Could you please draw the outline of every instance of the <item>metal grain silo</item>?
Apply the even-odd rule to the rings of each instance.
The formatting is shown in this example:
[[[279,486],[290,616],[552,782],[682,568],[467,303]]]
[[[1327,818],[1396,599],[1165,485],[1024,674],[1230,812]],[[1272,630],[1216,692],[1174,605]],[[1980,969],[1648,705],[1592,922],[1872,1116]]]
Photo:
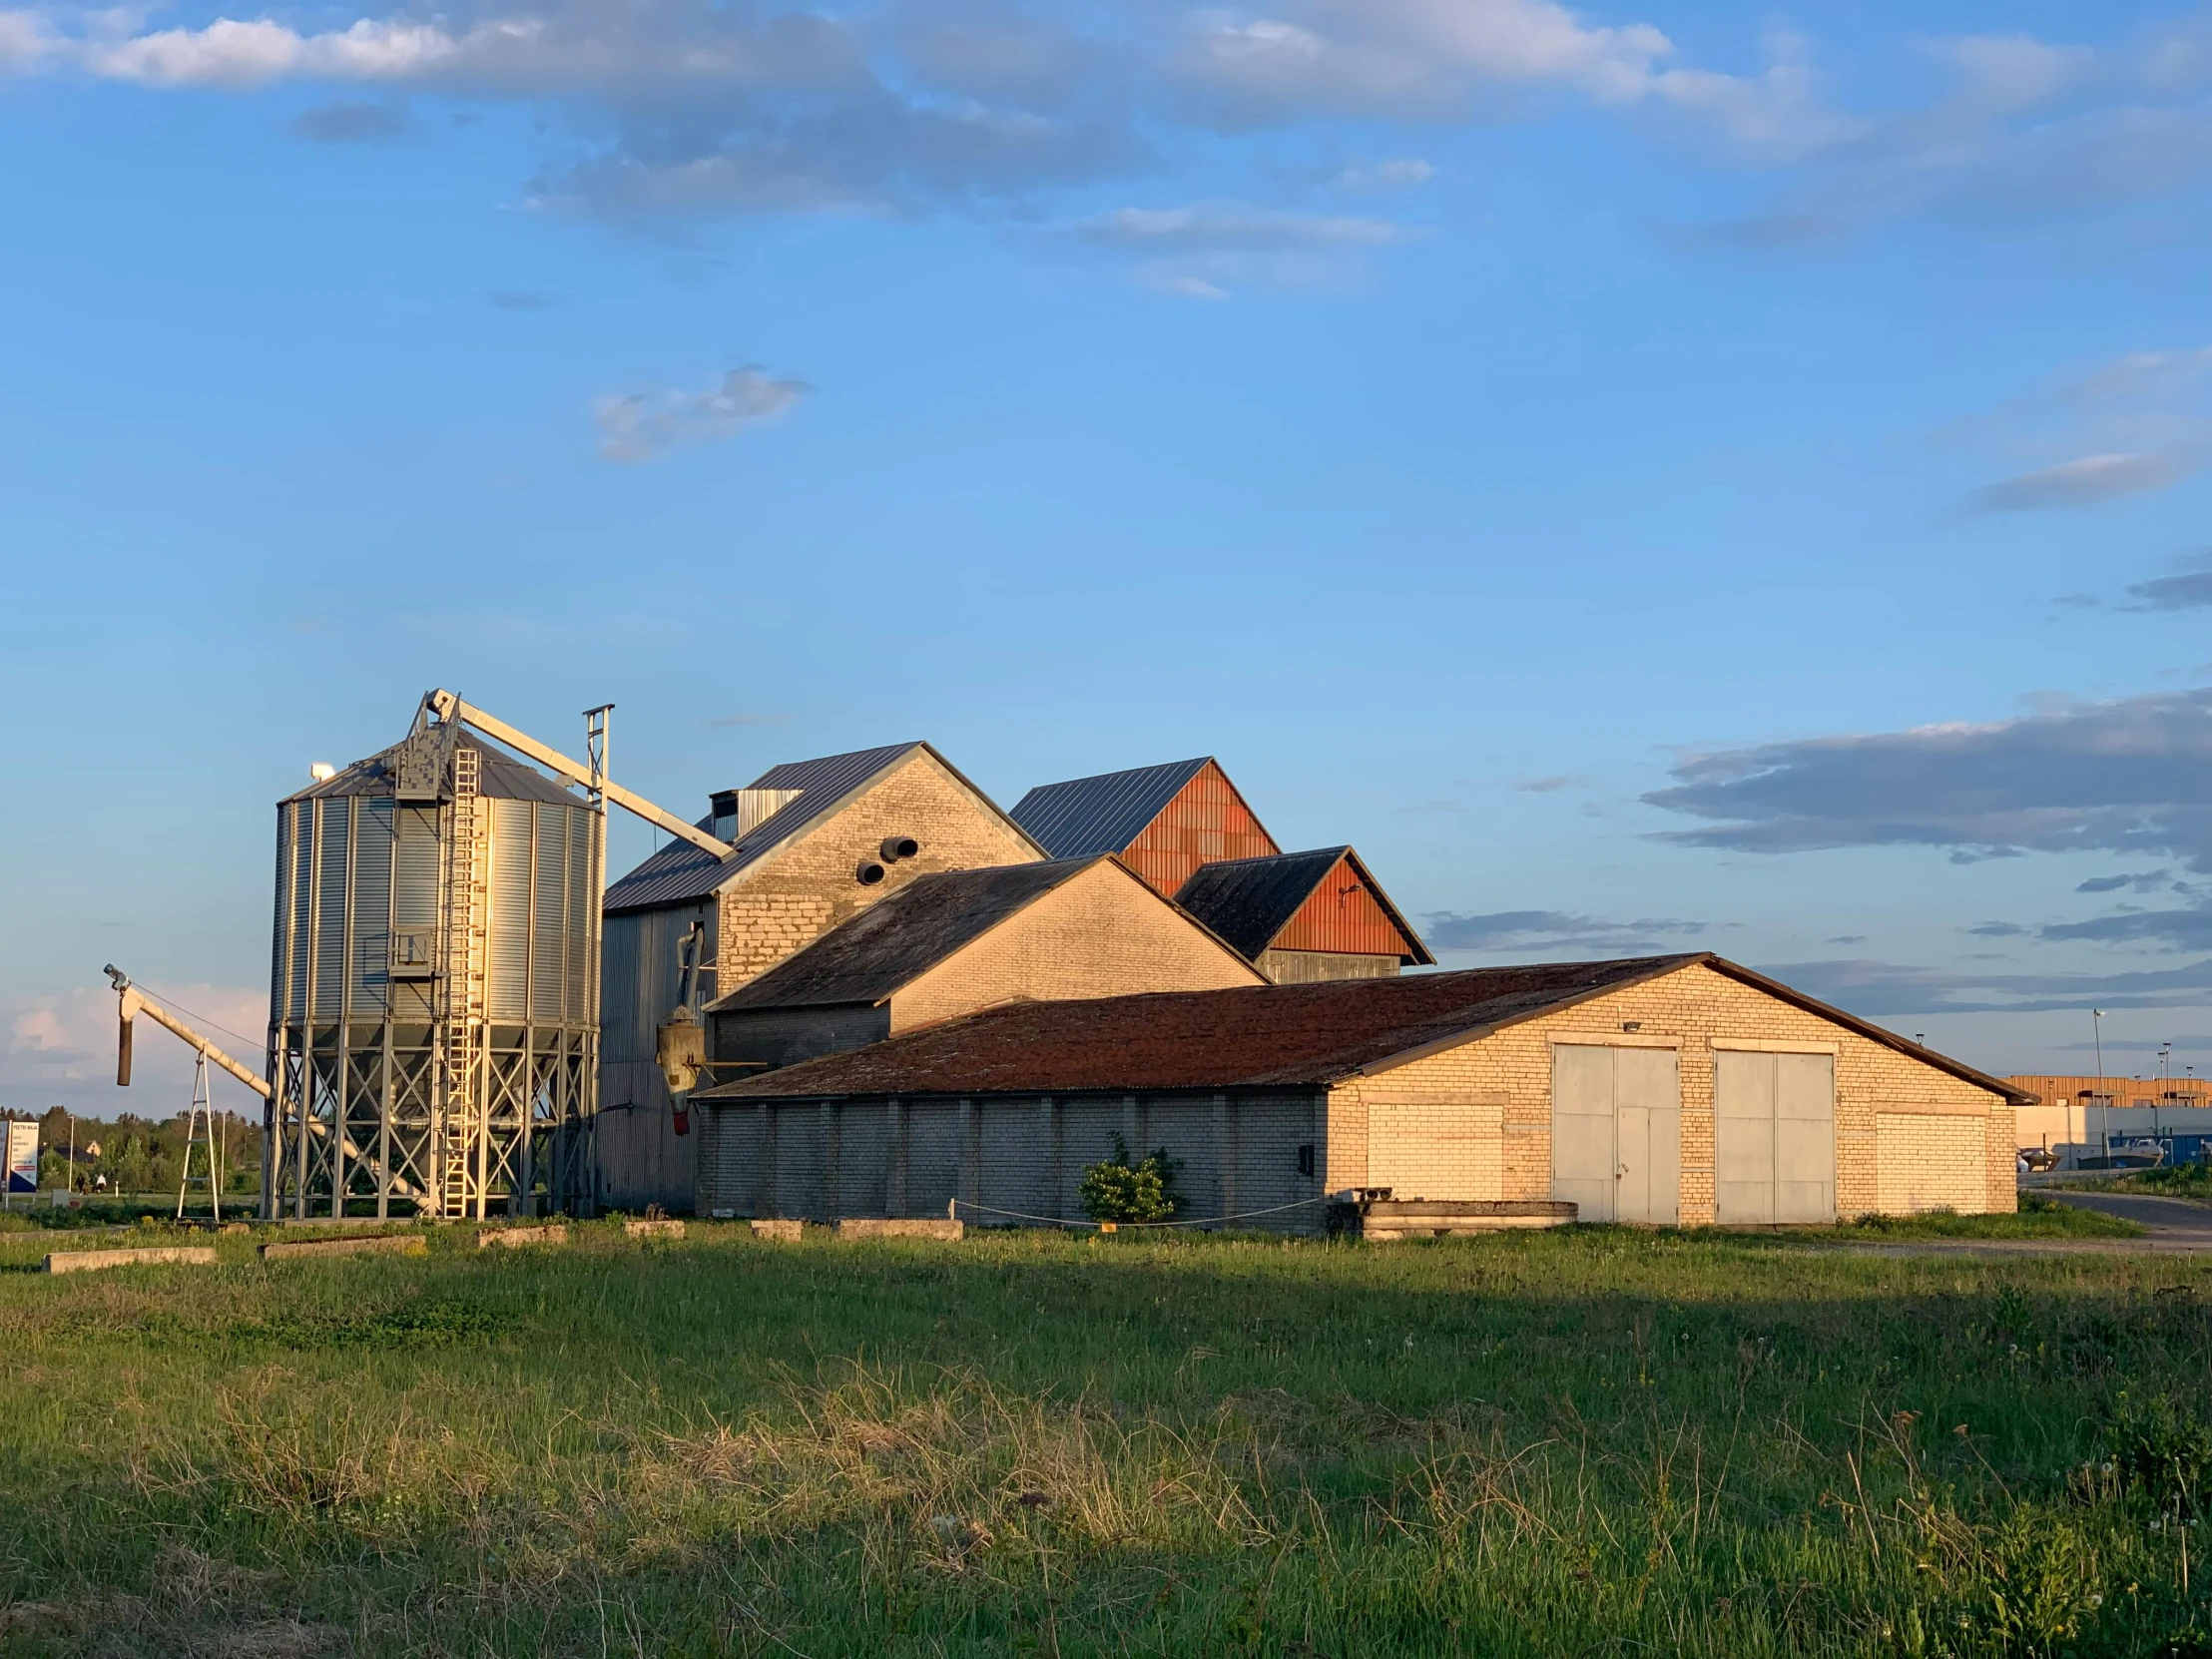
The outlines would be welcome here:
[[[394,1199],[418,1214],[475,1218],[588,1208],[597,1075],[599,902],[603,886],[604,819],[601,803],[494,749],[456,721],[433,721],[427,701],[406,740],[279,803],[271,1029],[272,1100],[263,1206],[274,1215],[391,1214]]]

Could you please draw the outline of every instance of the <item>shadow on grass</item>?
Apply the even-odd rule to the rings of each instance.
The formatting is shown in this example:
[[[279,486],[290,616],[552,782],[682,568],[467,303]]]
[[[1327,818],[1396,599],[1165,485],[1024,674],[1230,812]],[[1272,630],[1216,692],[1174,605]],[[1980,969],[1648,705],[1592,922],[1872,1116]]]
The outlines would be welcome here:
[[[2199,1618],[2154,1493],[2124,1475],[2109,1428],[2129,1399],[2170,1394],[2181,1425],[2204,1419],[2212,1272],[2143,1258],[1889,1261],[1618,1230],[1369,1248],[1272,1241],[973,1237],[961,1244],[768,1244],[708,1229],[650,1254],[588,1234],[570,1255],[366,1259],[316,1279],[248,1273],[26,1301],[0,1285],[0,1377],[43,1404],[0,1444],[0,1597],[106,1607],[82,1632],[41,1613],[43,1651],[187,1651],[221,1620],[257,1630],[294,1619],[314,1641],[359,1652],[1550,1653],[1622,1647],[1710,1653],[2173,1652]]]

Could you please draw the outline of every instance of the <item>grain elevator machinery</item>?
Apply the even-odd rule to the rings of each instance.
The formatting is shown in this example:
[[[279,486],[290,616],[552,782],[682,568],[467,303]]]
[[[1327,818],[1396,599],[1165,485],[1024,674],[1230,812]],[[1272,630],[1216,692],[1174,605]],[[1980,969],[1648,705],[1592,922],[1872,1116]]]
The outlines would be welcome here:
[[[396,1199],[415,1213],[457,1218],[589,1210],[593,1205],[591,1138],[596,1105],[601,913],[607,804],[618,805],[723,856],[730,847],[606,780],[607,707],[587,712],[586,764],[579,765],[443,691],[427,694],[404,741],[279,802],[264,1209],[269,1216],[344,1215],[347,1203],[385,1217]]]

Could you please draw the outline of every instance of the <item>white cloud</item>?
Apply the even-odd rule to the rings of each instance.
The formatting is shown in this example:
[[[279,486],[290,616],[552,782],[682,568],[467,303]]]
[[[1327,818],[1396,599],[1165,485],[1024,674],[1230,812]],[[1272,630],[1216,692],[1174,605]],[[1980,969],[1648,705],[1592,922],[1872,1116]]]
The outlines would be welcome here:
[[[1664,838],[1688,844],[1745,851],[1789,852],[1849,846],[1922,845],[1946,848],[1959,860],[2035,851],[2105,851],[2130,856],[2175,855],[2197,871],[2212,869],[2212,691],[2192,691],[2076,705],[2001,723],[1934,725],[1901,732],[1804,739],[1687,755],[1672,768],[1673,785],[1643,797],[1647,804],[1707,821],[1706,828],[1665,832]]]
[[[652,459],[680,445],[723,440],[784,415],[812,390],[803,380],[771,378],[756,365],[744,365],[728,372],[717,387],[703,391],[666,390],[601,397],[592,408],[601,435],[600,454],[611,461],[634,462]]]
[[[1960,84],[1953,101],[1953,108],[1968,108],[1984,114],[2012,113],[2042,106],[2079,83],[2095,63],[2095,54],[2087,48],[2055,46],[2022,35],[1957,37],[1929,44],[1932,53],[1957,70]]]
[[[1362,278],[1366,254],[1419,238],[1420,230],[1380,219],[1272,209],[1236,202],[1210,202],[1174,208],[1123,208],[1074,223],[1062,233],[1070,240],[1134,260],[1130,275],[1142,284],[1187,297],[1221,301],[1242,288],[1310,292],[1354,286]]]
[[[40,1110],[58,1102],[80,1113],[110,1117],[126,1111],[150,1118],[165,1118],[188,1107],[194,1068],[192,1050],[146,1019],[137,1022],[132,1087],[119,1090],[114,1083],[117,1033],[115,996],[105,988],[79,987],[69,991],[28,997],[0,1006],[0,1100],[18,1110]],[[251,1070],[263,1064],[262,1039],[253,1035],[267,1023],[268,990],[193,984],[164,989],[172,1008],[197,1026]],[[211,1079],[217,1108],[257,1114],[258,1098],[218,1071]]]
[[[2184,453],[2158,454],[2107,453],[2083,456],[1980,487],[1968,498],[1974,511],[1989,513],[2028,511],[2091,504],[2168,487],[2204,464],[2206,457]]]
[[[57,46],[57,39],[43,17],[33,12],[20,10],[0,10],[0,73],[25,73],[35,69]]]
[[[1364,191],[1412,188],[1427,183],[1435,177],[1436,169],[1426,160],[1414,156],[1388,159],[1375,164],[1346,167],[1334,181],[1342,189]]]
[[[547,166],[527,191],[533,205],[628,221],[827,211],[912,216],[948,210],[1029,224],[1050,223],[1072,193],[1158,172],[1196,127],[1237,138],[1349,120],[1393,129],[1484,121],[1566,105],[1663,112],[1755,161],[1792,168],[1790,192],[1768,211],[1697,235],[1726,246],[1795,244],[1905,215],[2005,218],[2167,193],[2212,175],[2212,114],[2195,98],[2212,31],[2194,24],[2103,55],[2017,35],[1938,40],[1924,47],[1954,74],[1954,92],[1930,107],[1871,119],[1828,106],[1807,44],[1784,30],[1767,33],[1758,67],[1740,73],[1688,60],[1664,31],[1630,12],[1601,23],[1556,0],[1270,0],[1265,9],[1033,8],[952,0],[791,8],[776,0],[454,0],[436,11],[359,17],[342,28],[312,30],[268,13],[148,31],[133,10],[0,10],[0,75],[75,73],[153,88],[243,91],[288,82],[530,105],[550,136]],[[1431,162],[1403,157],[1341,171],[1340,188],[1402,188],[1432,177]],[[328,136],[371,137],[374,121],[330,118]]]
[[[1267,209],[1239,203],[1211,203],[1166,209],[1124,208],[1077,223],[1072,233],[1092,245],[1151,251],[1269,251],[1310,248],[1379,248],[1407,240],[1408,229],[1387,221]]]
[[[2212,464],[2212,347],[2134,352],[2005,401],[1993,410],[1953,422],[1934,435],[1936,443],[1990,449],[2017,464],[2024,459],[2037,463],[1971,491],[1963,504],[1970,513],[2003,513],[2086,505],[2168,487]]]
[[[1216,302],[1230,299],[1229,290],[1202,277],[1187,274],[1164,274],[1155,285],[1182,296]]]
[[[361,19],[342,31],[303,36],[276,22],[222,19],[199,30],[173,29],[85,47],[80,62],[94,75],[158,86],[250,87],[281,79],[362,80],[416,80],[456,59],[463,46],[439,26]],[[536,26],[527,22],[489,25],[489,38],[524,36]]]

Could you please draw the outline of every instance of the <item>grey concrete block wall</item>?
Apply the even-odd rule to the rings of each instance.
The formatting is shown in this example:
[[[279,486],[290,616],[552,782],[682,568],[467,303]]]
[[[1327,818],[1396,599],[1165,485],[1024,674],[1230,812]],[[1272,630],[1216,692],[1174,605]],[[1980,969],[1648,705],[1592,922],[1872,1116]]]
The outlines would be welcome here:
[[[998,1210],[1010,1224],[1025,1216],[1083,1220],[1079,1191],[1084,1168],[1110,1157],[1118,1134],[1137,1158],[1163,1146],[1182,1165],[1178,1179],[1188,1218],[1275,1211],[1231,1224],[1303,1234],[1322,1230],[1326,1149],[1325,1096],[1319,1091],[1241,1091],[1207,1093],[790,1101],[701,1105],[700,1211],[766,1219],[942,1218],[957,1197],[965,1219],[989,1225]],[[1312,1145],[1311,1173],[1302,1173],[1300,1150]]]

